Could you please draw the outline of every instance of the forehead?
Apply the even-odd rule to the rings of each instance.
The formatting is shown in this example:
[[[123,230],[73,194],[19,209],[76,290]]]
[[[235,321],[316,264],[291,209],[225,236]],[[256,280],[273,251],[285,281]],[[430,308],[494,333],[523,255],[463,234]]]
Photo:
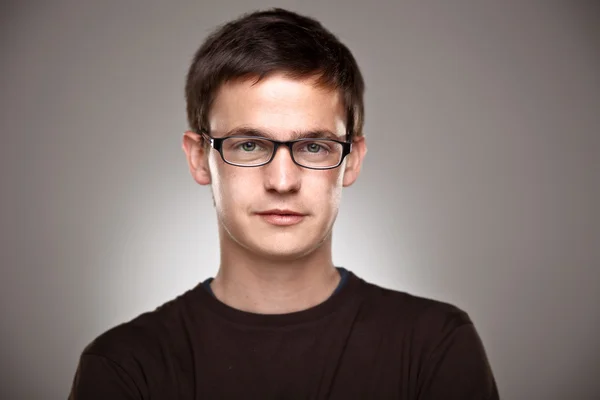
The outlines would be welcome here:
[[[265,131],[283,140],[294,132],[321,130],[328,130],[340,136],[346,135],[345,112],[343,102],[339,90],[332,89],[317,85],[315,78],[293,79],[281,74],[276,74],[257,81],[253,79],[238,80],[225,83],[216,94],[209,116],[210,130],[217,136],[221,136],[234,129],[242,127]]]

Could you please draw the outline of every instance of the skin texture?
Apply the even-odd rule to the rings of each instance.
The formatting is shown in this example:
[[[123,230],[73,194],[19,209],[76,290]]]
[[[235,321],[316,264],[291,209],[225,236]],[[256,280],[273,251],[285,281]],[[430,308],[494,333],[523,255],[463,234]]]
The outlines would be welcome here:
[[[355,138],[351,153],[338,168],[320,171],[306,169],[294,164],[287,148],[281,146],[270,164],[261,167],[243,168],[226,164],[214,149],[202,145],[201,136],[192,132],[185,132],[183,144],[191,174],[198,184],[211,185],[219,228],[221,264],[212,286],[216,296],[230,306],[247,311],[262,313],[280,313],[297,311],[313,306],[326,299],[337,284],[339,277],[333,266],[331,251],[332,236],[331,232],[338,212],[343,187],[352,185],[358,177],[366,149],[365,137]],[[239,80],[225,83],[218,92],[209,115],[211,137],[226,137],[233,129],[246,128],[255,129],[276,140],[292,140],[309,131],[328,131],[343,141],[346,133],[344,106],[339,91],[316,86],[314,78],[295,80],[278,73],[261,80]],[[271,209],[286,209],[304,214],[303,222],[290,226],[274,226],[256,214]]]

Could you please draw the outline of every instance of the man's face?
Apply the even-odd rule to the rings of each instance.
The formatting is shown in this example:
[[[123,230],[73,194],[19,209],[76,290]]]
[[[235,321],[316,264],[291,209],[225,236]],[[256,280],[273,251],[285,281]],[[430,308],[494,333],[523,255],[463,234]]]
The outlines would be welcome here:
[[[295,259],[310,253],[329,240],[340,202],[342,187],[352,184],[357,177],[364,152],[364,139],[360,138],[354,145],[353,151],[338,168],[327,170],[310,170],[297,165],[293,162],[287,147],[281,145],[270,164],[257,167],[240,167],[226,164],[215,149],[198,150],[200,156],[197,165],[189,164],[198,183],[211,183],[220,229],[222,246],[239,245],[263,257],[286,260]],[[246,129],[270,138],[281,141],[297,139],[310,132],[327,132],[338,140],[345,141],[346,130],[344,106],[339,91],[316,86],[313,79],[293,80],[282,75],[273,75],[257,83],[253,80],[241,80],[224,84],[217,94],[209,116],[211,136],[221,138]],[[187,133],[187,141],[199,139],[193,134]],[[295,216],[276,215],[289,213],[300,214]]]

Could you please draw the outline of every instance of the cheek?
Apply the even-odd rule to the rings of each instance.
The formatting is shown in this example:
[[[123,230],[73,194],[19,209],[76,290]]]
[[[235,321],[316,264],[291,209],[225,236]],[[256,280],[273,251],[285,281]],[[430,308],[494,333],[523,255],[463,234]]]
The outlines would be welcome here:
[[[342,191],[342,187],[343,175],[341,175],[342,179],[337,179],[336,184],[332,189],[331,198],[331,206],[335,211],[337,214],[337,209],[339,208],[341,200]]]
[[[342,170],[334,170],[332,171],[325,172],[323,179],[319,179],[311,189],[313,201],[322,205],[328,205],[329,211],[336,212],[341,200],[343,177],[343,173],[339,172]]]
[[[214,157],[209,157],[209,165],[211,176],[211,187],[216,207],[220,215],[229,208],[227,204],[228,201],[231,197],[230,192],[232,187],[230,179],[228,179],[226,171],[224,171],[224,165]]]
[[[211,160],[210,164],[212,188],[215,205],[217,209],[222,216],[230,215],[236,209],[245,209],[250,202],[251,194],[256,191],[256,182],[241,170],[239,170],[235,167],[231,167],[218,160]]]
[[[331,197],[331,203],[332,207],[335,211],[336,215],[339,208],[341,201],[343,186],[344,172],[343,174],[344,168],[344,163],[336,170],[335,177],[335,184],[333,185]]]

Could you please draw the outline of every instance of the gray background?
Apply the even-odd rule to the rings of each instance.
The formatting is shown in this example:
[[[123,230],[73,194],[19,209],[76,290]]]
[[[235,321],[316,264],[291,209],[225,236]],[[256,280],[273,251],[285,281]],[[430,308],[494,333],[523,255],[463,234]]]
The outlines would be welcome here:
[[[179,143],[186,127],[183,88],[188,62],[205,36],[217,25],[255,8],[279,5],[317,17],[352,49],[362,68],[368,87],[366,98],[369,153],[359,183],[346,190],[334,237],[334,261],[376,284],[454,303],[468,311],[478,326],[504,399],[598,399],[600,381],[600,7],[593,1],[287,1],[220,1],[172,2],[110,1],[26,1],[3,3],[1,13],[1,227],[1,398],[54,399],[66,397],[81,349],[100,332],[171,299],[217,271],[218,254],[215,217],[208,189],[195,184],[189,175]]]

